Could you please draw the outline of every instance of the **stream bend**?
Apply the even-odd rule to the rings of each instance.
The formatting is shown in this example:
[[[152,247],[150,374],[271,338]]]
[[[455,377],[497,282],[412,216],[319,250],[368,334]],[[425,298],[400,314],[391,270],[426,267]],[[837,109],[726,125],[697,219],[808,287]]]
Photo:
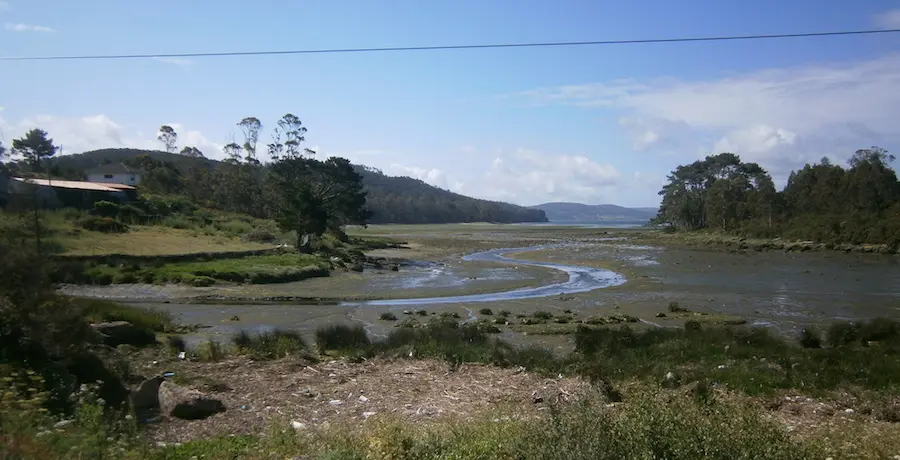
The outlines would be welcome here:
[[[463,257],[464,261],[496,262],[505,264],[524,265],[549,268],[568,273],[568,281],[533,287],[521,288],[507,291],[483,294],[403,299],[387,299],[359,302],[342,302],[342,306],[401,306],[503,301],[547,297],[564,294],[585,292],[624,284],[626,280],[624,276],[610,270],[546,262],[529,261],[505,257],[510,253],[576,246],[572,244],[557,244],[518,248],[504,248],[474,253]]]

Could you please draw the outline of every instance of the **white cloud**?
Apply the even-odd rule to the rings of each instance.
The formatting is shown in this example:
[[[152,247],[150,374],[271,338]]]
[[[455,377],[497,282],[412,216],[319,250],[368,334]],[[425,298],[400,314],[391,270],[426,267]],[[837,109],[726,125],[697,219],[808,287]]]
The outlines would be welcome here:
[[[622,126],[632,139],[635,150],[678,150],[684,159],[693,158],[726,148],[735,151],[747,160],[759,162],[779,175],[810,160],[826,155],[839,160],[848,158],[856,149],[884,142],[900,142],[900,130],[894,121],[900,116],[900,55],[893,54],[867,60],[763,70],[724,78],[692,81],[669,78],[650,79],[645,81],[625,80],[531,90],[520,95],[543,104],[566,104],[589,108],[604,108],[620,112]]]
[[[548,201],[577,201],[597,203],[608,199],[620,182],[620,174],[613,166],[597,163],[583,156],[571,155],[552,155],[525,149],[518,149],[513,155],[499,156],[494,159],[490,170],[478,184],[477,195],[492,199],[507,200],[520,204],[537,204]]]
[[[873,16],[873,22],[875,26],[885,29],[895,29],[900,28],[900,8],[882,12]]]
[[[20,32],[40,32],[51,33],[56,32],[54,29],[46,26],[36,25],[32,25],[20,23],[5,23],[5,29],[9,31]]]
[[[123,147],[158,150],[163,146],[156,140],[156,128],[142,131],[130,131],[104,114],[79,117],[62,117],[50,115],[39,115],[12,122],[0,118],[0,129],[4,134],[8,142],[21,136],[30,129],[41,128],[48,132],[54,143],[63,147],[64,153],[78,153],[95,149]],[[178,146],[196,146],[208,157],[219,158],[223,157],[222,144],[211,141],[199,131],[186,129],[179,123],[171,123],[172,127],[178,126]],[[145,131],[151,135],[143,135]]]
[[[193,64],[192,60],[181,58],[157,57],[153,57],[152,59],[158,62],[170,64],[178,66],[189,66]]]

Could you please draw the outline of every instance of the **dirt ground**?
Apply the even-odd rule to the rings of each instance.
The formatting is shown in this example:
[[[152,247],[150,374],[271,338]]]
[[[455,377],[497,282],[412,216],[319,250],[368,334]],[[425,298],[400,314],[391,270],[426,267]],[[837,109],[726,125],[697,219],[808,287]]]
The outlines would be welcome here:
[[[193,421],[165,418],[159,423],[150,425],[152,436],[156,441],[171,443],[222,435],[258,433],[266,432],[272,425],[308,429],[332,425],[355,426],[383,416],[400,417],[417,423],[449,419],[465,419],[491,409],[512,408],[520,415],[535,414],[546,408],[546,402],[571,399],[589,387],[583,380],[574,378],[546,378],[520,370],[473,364],[465,364],[453,371],[443,362],[431,360],[375,360],[358,363],[337,360],[311,364],[292,358],[271,362],[255,362],[247,358],[237,358],[215,363],[180,362],[172,364],[175,381],[208,393],[212,397],[222,400],[228,410],[204,420]]]

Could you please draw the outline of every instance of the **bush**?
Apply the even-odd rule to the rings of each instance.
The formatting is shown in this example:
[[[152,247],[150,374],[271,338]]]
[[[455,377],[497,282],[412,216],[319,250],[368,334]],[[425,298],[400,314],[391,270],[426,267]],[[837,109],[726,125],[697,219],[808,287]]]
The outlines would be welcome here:
[[[249,223],[245,221],[239,220],[230,220],[216,223],[216,225],[220,230],[230,234],[239,235],[247,234],[253,230],[253,226]]]
[[[307,344],[300,334],[290,331],[275,329],[274,331],[261,333],[256,335],[250,335],[246,332],[242,331],[234,337],[233,342],[240,352],[249,354],[256,359],[278,359],[307,350]]]
[[[221,342],[210,339],[201,344],[193,351],[193,355],[199,360],[205,362],[218,362],[228,356],[228,350]]]
[[[191,228],[194,226],[193,222],[189,219],[183,216],[170,216],[163,220],[162,224],[169,227],[179,229],[186,229]]]
[[[244,233],[241,239],[248,242],[263,243],[273,243],[277,241],[277,237],[273,233],[269,231],[264,229],[259,229],[257,228]]]
[[[92,216],[79,220],[77,223],[78,226],[87,230],[105,233],[124,233],[129,230],[128,226],[121,222],[111,217]]]
[[[122,221],[133,224],[139,224],[144,222],[148,219],[145,211],[133,205],[127,204],[119,207],[117,218]]]
[[[818,333],[814,330],[810,328],[805,328],[801,331],[801,335],[799,341],[802,347],[807,348],[821,348],[822,341]]]
[[[204,276],[198,276],[191,280],[190,284],[195,287],[206,287],[214,285],[216,281],[213,278]]]
[[[82,312],[87,321],[97,322],[126,321],[137,327],[161,333],[173,332],[177,330],[177,325],[172,314],[166,311],[133,306],[127,306],[117,302],[101,299],[75,298],[71,300]]]
[[[499,310],[501,311],[497,314],[500,316],[505,318],[510,316],[511,314],[512,313],[507,310]]]
[[[120,206],[116,203],[109,201],[96,201],[89,213],[95,216],[114,218],[118,215],[120,210]]]
[[[489,308],[483,308],[479,310],[479,313],[483,315],[493,315],[493,313],[491,309]]]
[[[348,326],[346,325],[335,324],[318,328],[315,333],[316,339],[316,344],[320,351],[354,351],[368,349],[371,343],[365,330],[361,325]]]
[[[688,310],[684,308],[680,307],[679,303],[677,301],[673,301],[669,303],[668,307],[668,311],[673,313],[684,312],[688,312]]]
[[[383,312],[379,317],[381,320],[386,321],[396,321],[397,319],[396,315],[391,312]]]
[[[533,314],[533,317],[537,319],[548,320],[552,318],[553,317],[552,313],[545,311],[538,311]]]

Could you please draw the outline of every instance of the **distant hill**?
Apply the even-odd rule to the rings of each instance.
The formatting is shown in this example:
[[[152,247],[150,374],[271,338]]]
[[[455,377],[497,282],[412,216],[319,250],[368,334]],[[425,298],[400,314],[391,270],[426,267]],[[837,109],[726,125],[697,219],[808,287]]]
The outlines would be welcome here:
[[[525,222],[548,222],[543,211],[511,204],[471,198],[432,186],[420,180],[407,177],[388,176],[375,169],[357,165],[357,170],[363,177],[363,181],[368,191],[367,205],[373,213],[371,223],[447,223],[480,222],[512,223]],[[52,163],[57,171],[67,172],[66,176],[73,176],[107,162],[118,163],[145,154],[156,160],[171,162],[182,171],[200,163],[209,168],[216,168],[221,162],[209,159],[199,159],[158,151],[131,149],[103,149],[53,158]],[[81,177],[66,177],[74,180]]]
[[[570,222],[577,221],[586,222],[595,221],[618,220],[648,221],[656,216],[657,208],[629,208],[610,204],[592,205],[564,202],[552,202],[531,207],[544,211],[550,222]]]

